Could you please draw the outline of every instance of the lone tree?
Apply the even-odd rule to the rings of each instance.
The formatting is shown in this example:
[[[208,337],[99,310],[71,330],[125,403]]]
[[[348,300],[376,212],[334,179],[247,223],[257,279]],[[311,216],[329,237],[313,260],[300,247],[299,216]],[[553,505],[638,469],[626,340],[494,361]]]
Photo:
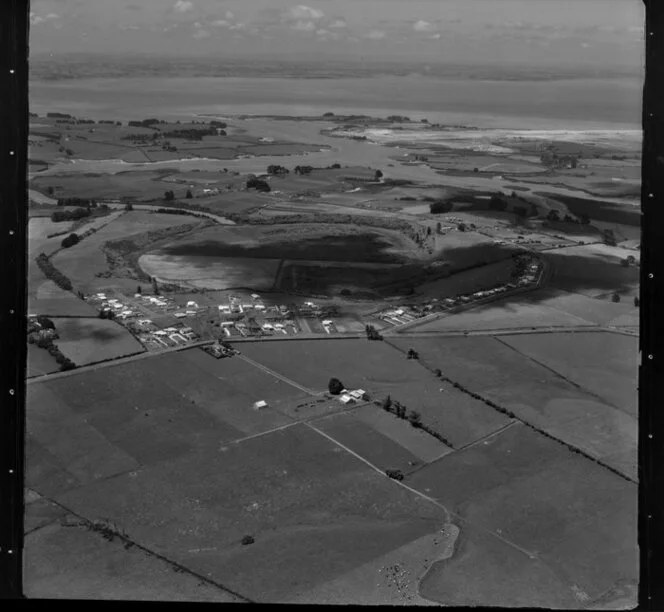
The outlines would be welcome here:
[[[158,280],[154,277],[153,276],[151,280],[152,282],[153,291],[155,295],[159,295],[159,289],[157,281]]]
[[[49,196],[52,196],[54,193],[54,187],[52,186],[48,186],[47,188],[47,192]]]
[[[388,395],[382,404],[382,408],[387,411],[391,411],[392,405],[392,401],[390,396]]]
[[[380,170],[376,170],[375,173],[375,179],[376,181],[380,180],[383,176],[383,172]]]
[[[617,303],[621,301],[621,298],[619,293],[618,292],[614,292],[611,298],[613,302]]]
[[[166,191],[164,195],[164,200],[167,201],[173,201],[175,198],[174,192],[171,190],[170,191]]]
[[[243,545],[249,545],[254,543],[255,541],[254,537],[250,535],[244,535],[241,541],[242,546]]]
[[[383,338],[382,336],[376,329],[373,325],[368,325],[368,323],[365,327],[365,331],[368,339],[371,340],[382,340]]]
[[[411,348],[410,347],[407,353],[407,358],[410,359],[418,359],[419,357],[418,353],[413,349]]]
[[[192,191],[189,188],[186,193],[186,199],[192,199],[193,197]]]
[[[125,206],[125,211],[127,211],[128,212],[133,211],[133,205],[131,202],[127,202]]]
[[[435,369],[434,373],[438,378],[442,377],[442,371],[439,369]]]
[[[331,378],[328,384],[328,389],[330,394],[335,395],[339,395],[345,388],[343,384],[339,379],[335,378]]]
[[[442,230],[442,224],[439,222],[437,222],[436,229],[437,233],[440,234],[441,234]]]
[[[142,294],[142,287],[139,285],[137,285],[136,292],[138,294]]]
[[[640,303],[639,297],[637,296],[635,296],[634,299],[634,305],[635,307],[639,307]]]

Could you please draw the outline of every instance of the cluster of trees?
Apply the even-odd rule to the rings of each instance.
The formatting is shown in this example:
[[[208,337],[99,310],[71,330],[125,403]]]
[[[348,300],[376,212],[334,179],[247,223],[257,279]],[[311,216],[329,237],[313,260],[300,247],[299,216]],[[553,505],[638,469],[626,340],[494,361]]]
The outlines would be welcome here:
[[[574,223],[586,225],[590,224],[590,219],[588,215],[584,213],[580,215],[578,219],[566,213],[561,220],[560,213],[556,210],[550,210],[547,216],[547,220],[551,222],[557,222],[562,220],[567,223]]]
[[[409,122],[411,121],[409,117],[405,116],[393,115],[391,115],[387,117],[388,122],[389,121],[396,122]]]
[[[156,132],[150,134],[129,134],[121,137],[121,140],[129,140],[136,143],[144,143],[152,142],[158,139],[160,135]]]
[[[407,359],[419,359],[419,355],[418,352],[411,348],[410,347],[407,353]]]
[[[390,396],[388,395],[381,405],[382,409],[395,415],[399,418],[404,420],[408,420],[413,427],[418,428],[422,427],[421,416],[417,411],[409,410],[398,401],[392,401]]]
[[[95,120],[89,119],[79,119],[75,122],[78,124],[94,124],[96,123]]]
[[[42,315],[38,315],[35,320],[29,320],[27,328],[27,333],[30,334],[37,331],[43,330],[55,330],[55,325],[52,320]]]
[[[175,199],[175,195],[173,191],[171,190],[164,192],[164,200],[167,201],[172,201]]]
[[[215,127],[216,128],[227,128],[227,123],[221,121],[215,120],[211,120],[209,123],[210,125]]]
[[[283,166],[272,164],[267,167],[267,173],[271,175],[281,175],[288,174],[289,170]]]
[[[271,187],[265,180],[252,176],[246,181],[246,189],[255,189],[261,192],[271,192]]]
[[[345,388],[342,382],[337,378],[332,377],[328,384],[328,390],[330,394],[335,395],[339,395]]]
[[[164,214],[169,214],[178,215],[191,216],[199,218],[209,218],[207,215],[189,210],[176,209],[170,208],[160,208],[153,212]]]
[[[57,334],[53,335],[35,334],[30,334],[28,337],[28,343],[35,344],[40,348],[44,348],[52,355],[60,366],[60,370],[63,371],[70,370],[76,368],[75,363],[65,356],[53,342],[53,337],[57,338]]]
[[[310,174],[314,169],[313,166],[301,166],[299,165],[294,168],[294,172],[295,174],[306,175]]]
[[[635,264],[636,264],[636,260],[634,256],[630,255],[629,256],[625,258],[620,260],[621,265],[624,267],[629,267]]]
[[[114,320],[115,318],[115,313],[113,310],[109,309],[102,309],[99,313],[98,317],[101,319],[105,319]]]
[[[367,324],[365,327],[365,331],[368,339],[371,340],[383,340],[383,336],[379,333],[375,326]]]
[[[90,216],[91,212],[88,208],[77,208],[71,211],[66,210],[54,211],[51,215],[51,221],[58,223],[58,222],[69,221],[73,221],[81,219]]]
[[[77,244],[81,241],[79,237],[76,233],[71,233],[70,235],[64,238],[61,242],[61,246],[64,248],[68,248]]]
[[[490,199],[488,204],[489,210],[493,210],[501,212],[506,210],[508,206],[507,200],[500,194],[493,194]]]
[[[127,126],[134,127],[152,128],[157,125],[166,123],[166,121],[153,118],[143,119],[145,120],[135,121],[129,121]]]
[[[172,130],[167,132],[163,132],[163,136],[166,138],[178,138],[188,140],[200,141],[206,136],[212,136],[217,135],[217,129],[213,127],[208,127],[206,128],[185,128]],[[225,136],[225,131],[221,133]]]
[[[69,197],[67,198],[58,198],[57,203],[58,206],[80,206],[91,207],[96,205],[96,201],[92,199],[81,198],[77,197]],[[49,193],[53,193],[50,191],[52,187],[48,188]]]
[[[51,118],[55,118],[70,119],[74,118],[72,115],[64,113],[54,112],[50,112],[46,114],[46,117]]]
[[[111,120],[99,120],[97,124],[114,125],[121,126],[123,122]]]
[[[611,229],[605,229],[602,235],[604,244],[611,246],[617,247],[618,241],[613,230]]]
[[[409,410],[398,401],[392,401],[389,395],[380,405],[382,409],[393,414],[399,418],[407,421],[415,428],[420,429],[439,440],[448,446],[452,446],[449,441],[436,431],[421,421],[421,416],[417,411]]]
[[[614,303],[618,303],[621,301],[621,297],[619,293],[617,291],[613,293],[611,298]]]
[[[70,279],[57,269],[51,262],[49,258],[46,254],[42,253],[36,258],[36,263],[45,276],[61,288],[68,291],[72,290],[72,285]]]
[[[450,200],[437,200],[429,204],[431,214],[437,214],[448,213],[453,210],[453,202]]]

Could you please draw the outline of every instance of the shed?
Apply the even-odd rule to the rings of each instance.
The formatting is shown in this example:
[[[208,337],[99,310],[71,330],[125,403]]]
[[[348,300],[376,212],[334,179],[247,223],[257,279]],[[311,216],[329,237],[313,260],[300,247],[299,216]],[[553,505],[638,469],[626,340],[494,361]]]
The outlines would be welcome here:
[[[343,404],[347,404],[354,403],[354,399],[348,394],[344,394],[339,397],[339,399]]]
[[[253,406],[254,410],[259,410],[267,408],[268,406],[267,402],[263,400],[258,401],[254,402]]]

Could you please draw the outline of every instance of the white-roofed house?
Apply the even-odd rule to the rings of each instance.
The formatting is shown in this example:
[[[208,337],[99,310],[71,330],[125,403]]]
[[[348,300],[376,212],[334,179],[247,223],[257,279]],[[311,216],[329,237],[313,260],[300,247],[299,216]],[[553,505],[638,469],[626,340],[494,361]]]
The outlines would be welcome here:
[[[259,410],[267,408],[268,406],[267,402],[263,400],[258,401],[254,402],[253,406],[254,410]]]

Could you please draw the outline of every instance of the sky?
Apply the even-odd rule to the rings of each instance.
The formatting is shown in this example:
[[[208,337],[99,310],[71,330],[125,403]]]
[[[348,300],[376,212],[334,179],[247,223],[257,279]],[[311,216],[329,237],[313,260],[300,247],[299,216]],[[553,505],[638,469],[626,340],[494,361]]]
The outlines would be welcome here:
[[[514,63],[536,66],[573,65],[636,67],[642,66],[644,9],[642,0],[304,0],[304,4],[286,0],[75,0],[31,0],[31,52],[35,54],[94,53],[115,54],[124,53],[172,56],[265,57],[323,61],[327,58],[473,64]]]

